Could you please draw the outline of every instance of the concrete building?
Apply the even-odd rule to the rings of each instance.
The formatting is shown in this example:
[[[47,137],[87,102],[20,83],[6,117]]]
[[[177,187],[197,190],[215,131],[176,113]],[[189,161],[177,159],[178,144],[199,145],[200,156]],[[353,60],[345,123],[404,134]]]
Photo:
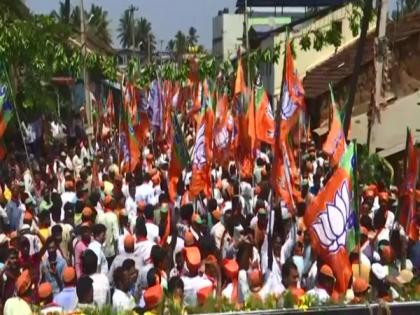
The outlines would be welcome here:
[[[295,66],[300,77],[305,77],[307,71],[326,60],[336,53],[357,40],[358,36],[353,36],[348,19],[351,13],[351,5],[343,6],[340,5],[322,10],[313,16],[292,22],[288,27],[289,31],[289,35],[296,43],[294,47],[296,55]],[[312,42],[314,38],[313,31],[319,29],[329,29],[332,23],[336,23],[341,32],[342,41],[340,47],[335,47],[331,45],[325,45],[318,51],[312,48],[308,50],[303,50],[299,44],[300,39],[308,33]],[[262,77],[263,83],[269,94],[276,97],[280,95],[283,67],[283,62],[276,64],[262,64],[259,69]],[[268,32],[260,38],[259,46],[262,50],[274,48],[285,42],[286,36],[286,27],[284,26]],[[372,23],[370,28],[374,28],[374,23]]]

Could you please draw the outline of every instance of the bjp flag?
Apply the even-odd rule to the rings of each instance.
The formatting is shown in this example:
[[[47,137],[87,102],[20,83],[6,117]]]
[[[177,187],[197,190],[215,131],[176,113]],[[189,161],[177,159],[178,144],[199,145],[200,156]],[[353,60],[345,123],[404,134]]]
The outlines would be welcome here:
[[[407,145],[406,149],[407,165],[406,177],[404,180],[403,187],[401,191],[402,197],[401,213],[399,220],[400,224],[404,227],[409,238],[413,240],[418,240],[419,236],[418,234],[418,230],[415,218],[416,214],[416,187],[418,176],[418,168],[419,158],[414,145],[414,141],[410,129],[407,128]]]
[[[304,220],[305,224],[308,228],[312,249],[319,255],[321,259],[331,267],[334,273],[336,280],[336,289],[338,293],[345,293],[348,287],[349,281],[352,275],[352,271],[351,266],[346,248],[346,240],[347,232],[354,224],[354,213],[351,208],[352,192],[352,161],[354,154],[354,147],[352,142],[343,156],[339,166],[335,172],[324,187],[312,201],[305,213]]]
[[[274,118],[271,105],[266,92],[261,82],[257,82],[255,90],[255,96],[254,100],[255,106],[255,128],[256,138],[260,141],[265,142],[269,144],[274,144],[274,139],[275,125]]]
[[[291,129],[298,123],[299,117],[299,111],[305,107],[304,98],[304,90],[302,84],[295,71],[292,53],[290,43],[287,44],[285,58],[284,81],[282,98],[281,103],[281,120],[280,129],[281,127],[280,136],[282,141],[285,141]]]
[[[172,126],[173,142],[171,154],[171,158],[168,170],[168,176],[169,180],[168,187],[169,196],[171,201],[174,202],[176,198],[177,194],[177,186],[182,174],[182,170],[187,166],[189,158],[187,150],[185,146],[185,142],[180,125],[179,125],[177,117],[174,114],[172,117]]]
[[[193,149],[192,162],[192,174],[190,186],[190,193],[193,197],[198,195],[202,190],[209,198],[211,195],[211,182],[210,171],[212,160],[212,139],[214,114],[211,108],[207,108],[196,135],[196,141]]]
[[[333,118],[328,136],[323,146],[323,150],[330,156],[330,162],[333,167],[339,164],[341,158],[346,148],[346,142],[341,120],[340,113],[334,100],[334,95],[331,89],[331,99],[333,111]]]

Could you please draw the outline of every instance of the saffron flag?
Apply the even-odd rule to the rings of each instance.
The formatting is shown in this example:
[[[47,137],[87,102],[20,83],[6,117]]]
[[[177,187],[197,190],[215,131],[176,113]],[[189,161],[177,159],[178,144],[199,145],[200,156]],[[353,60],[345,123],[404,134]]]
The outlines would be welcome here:
[[[182,174],[182,170],[187,167],[189,159],[189,154],[185,146],[185,142],[182,131],[181,126],[179,125],[177,117],[173,114],[172,121],[172,126],[173,142],[171,154],[171,158],[168,170],[168,179],[169,177],[168,190],[170,199],[173,203],[175,201],[177,193],[177,186],[180,178]]]
[[[129,119],[128,126],[128,144],[130,157],[129,162],[129,167],[131,172],[135,170],[136,166],[140,163],[140,146],[137,138],[136,135],[134,127],[131,125],[131,121]]]
[[[212,110],[208,108],[205,113],[196,135],[196,141],[193,149],[192,164],[192,175],[190,187],[190,192],[191,196],[197,196],[202,190],[209,198],[211,195],[211,190],[210,169],[212,161],[212,134],[214,115]]]
[[[239,56],[234,89],[234,102],[235,106],[234,110],[235,118],[235,123],[237,131],[235,142],[236,160],[240,165],[240,169],[238,170],[243,178],[251,178],[253,173],[253,139],[249,135],[249,115],[248,111],[250,102],[250,96],[251,94],[245,83],[243,67],[242,66],[242,60]]]
[[[214,146],[214,160],[218,162],[221,165],[227,165],[231,156],[230,151],[232,137],[233,125],[233,120],[228,108],[228,97],[225,92],[218,100],[217,104],[216,113],[216,119],[215,123],[213,136]]]
[[[266,92],[260,80],[256,83],[254,103],[255,103],[255,125],[256,137],[259,141],[263,141],[269,144],[274,144],[274,139],[275,125],[274,118],[271,105]]]
[[[407,146],[406,150],[407,164],[406,178],[404,180],[402,191],[402,203],[400,216],[399,221],[401,225],[405,228],[406,233],[410,239],[414,240],[418,240],[418,236],[419,237],[415,219],[416,211],[416,200],[415,196],[418,173],[418,157],[411,132],[409,128],[407,128]]]
[[[331,89],[331,99],[333,110],[333,117],[329,133],[325,142],[323,146],[323,150],[329,155],[330,159],[330,163],[333,167],[338,165],[343,154],[346,148],[346,144],[345,137],[342,125],[341,116],[334,99],[333,91]]]
[[[354,150],[354,146],[352,142],[348,147],[340,162],[340,165],[324,187],[313,200],[305,213],[304,220],[305,224],[308,228],[312,248],[320,257],[320,258],[332,268],[336,279],[336,290],[340,293],[346,292],[352,273],[352,271],[346,247],[346,237],[348,229],[354,225],[354,216],[351,208],[352,190],[352,162]]]
[[[115,118],[115,114],[114,109],[115,111],[114,105],[113,94],[111,89],[109,89],[109,90],[106,102],[106,111],[109,124],[111,124],[113,123]]]
[[[280,129],[281,127],[280,136],[282,141],[286,140],[290,130],[297,124],[299,117],[299,111],[305,107],[304,98],[304,90],[302,84],[295,71],[291,47],[289,42],[286,48],[283,91],[281,103],[281,122]]]

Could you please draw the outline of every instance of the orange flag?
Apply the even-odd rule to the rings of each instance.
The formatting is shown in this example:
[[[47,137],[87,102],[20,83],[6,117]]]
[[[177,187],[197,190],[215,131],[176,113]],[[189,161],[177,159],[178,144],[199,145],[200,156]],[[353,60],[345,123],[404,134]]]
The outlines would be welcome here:
[[[193,197],[198,195],[202,190],[209,198],[211,195],[211,182],[210,171],[212,160],[212,146],[214,118],[213,110],[209,107],[208,107],[205,112],[204,116],[198,129],[196,136],[196,140],[193,151],[192,161],[193,165],[192,176],[190,186],[190,193]]]
[[[255,129],[256,137],[259,141],[263,141],[269,144],[274,144],[274,139],[275,125],[274,118],[270,102],[269,101],[268,96],[262,84],[257,84],[255,91],[255,100],[254,98],[255,106]]]
[[[216,110],[216,118],[213,135],[214,139],[213,140],[214,144],[213,151],[215,161],[222,165],[226,165],[229,161],[231,154],[230,150],[231,148],[231,144],[233,128],[233,120],[228,108],[228,97],[225,92],[218,100]]]
[[[285,140],[287,137],[291,129],[297,124],[299,117],[299,111],[305,107],[304,96],[304,90],[302,84],[295,71],[291,47],[289,42],[286,48],[285,60],[284,79],[283,93],[281,103],[281,133],[280,131],[281,140]]]
[[[418,176],[418,168],[419,158],[414,145],[414,141],[410,129],[407,128],[407,146],[406,150],[407,160],[407,171],[402,190],[401,189],[402,199],[401,212],[399,220],[400,224],[404,227],[409,238],[413,240],[419,240],[419,235],[416,220],[416,187]]]
[[[333,118],[330,130],[326,140],[323,146],[323,150],[330,156],[330,162],[333,167],[337,165],[340,161],[342,156],[345,152],[346,146],[345,138],[340,115],[339,111],[334,100],[334,95],[331,89],[331,98],[333,109]]]
[[[237,135],[235,140],[236,160],[239,163],[240,167],[239,171],[242,177],[247,178],[252,177],[253,173],[253,138],[249,136],[249,105],[251,104],[250,91],[246,86],[244,77],[244,73],[242,65],[242,60],[239,56],[238,60],[238,64],[234,89],[234,102],[236,106],[234,110],[235,118],[235,124],[237,128]]]
[[[352,162],[354,150],[352,142],[343,156],[339,166],[335,172],[324,187],[312,201],[304,215],[304,220],[305,224],[308,228],[312,249],[319,255],[321,259],[331,267],[334,273],[336,280],[336,289],[338,293],[345,293],[352,275],[352,271],[346,247],[346,241],[347,231],[352,224],[353,217],[351,208],[352,190],[351,176],[352,172]]]

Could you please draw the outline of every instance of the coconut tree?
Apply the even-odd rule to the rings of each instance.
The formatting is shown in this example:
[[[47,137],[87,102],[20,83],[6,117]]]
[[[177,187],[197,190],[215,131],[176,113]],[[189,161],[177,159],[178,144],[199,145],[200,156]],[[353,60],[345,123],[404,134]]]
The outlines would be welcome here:
[[[135,42],[133,42],[133,40],[135,41],[135,31],[134,14],[134,10],[130,8],[127,8],[123,13],[119,21],[119,26],[117,30],[118,34],[117,36],[120,41],[121,46],[125,48],[129,48],[130,47],[135,46]]]
[[[97,37],[109,46],[112,42],[109,28],[108,12],[101,7],[94,4],[92,4],[88,16],[89,16],[88,23],[88,31],[89,35],[87,36]]]
[[[72,14],[71,9],[71,5],[70,0],[66,0],[63,2],[64,1],[60,1],[59,5],[59,9],[58,12],[54,10],[55,11],[52,11],[51,15],[59,21],[64,23],[65,24],[70,24]]]
[[[175,35],[175,40],[174,38],[175,44],[175,51],[176,59],[178,60],[182,59],[183,54],[187,51],[188,44],[188,40],[186,35],[181,31],[178,31]]]
[[[135,43],[137,47],[139,46],[141,51],[146,54],[152,53],[155,49],[156,47],[156,43],[154,34],[152,32],[152,28],[151,24],[147,19],[143,17],[136,21],[135,36]]]
[[[16,18],[25,18],[29,16],[30,12],[28,8],[26,7],[25,2],[24,0],[1,0],[0,3],[0,17],[1,17],[5,20],[11,18],[11,19]]]
[[[191,46],[195,46],[197,44],[199,36],[198,37],[197,31],[194,27],[190,27],[188,31],[188,44]]]

